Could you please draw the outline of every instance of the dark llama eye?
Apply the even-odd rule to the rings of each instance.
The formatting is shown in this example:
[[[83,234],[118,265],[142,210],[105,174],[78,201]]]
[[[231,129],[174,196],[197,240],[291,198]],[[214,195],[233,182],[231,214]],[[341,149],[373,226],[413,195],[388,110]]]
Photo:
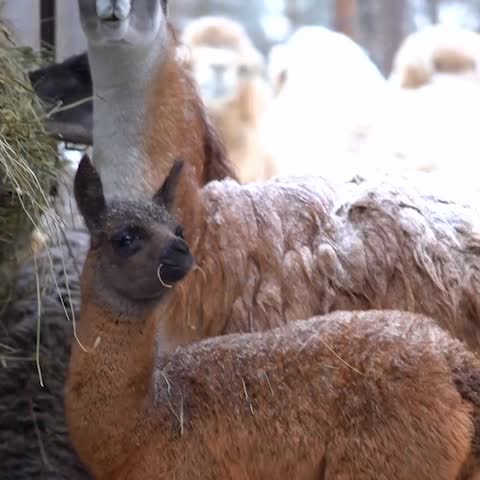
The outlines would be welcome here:
[[[180,225],[176,227],[175,231],[175,235],[180,238],[183,239],[184,239],[184,230],[183,226]]]
[[[123,256],[131,256],[135,254],[142,249],[144,242],[144,234],[142,229],[138,227],[127,227],[121,231],[116,234],[112,236],[111,241],[113,247],[116,252]]]

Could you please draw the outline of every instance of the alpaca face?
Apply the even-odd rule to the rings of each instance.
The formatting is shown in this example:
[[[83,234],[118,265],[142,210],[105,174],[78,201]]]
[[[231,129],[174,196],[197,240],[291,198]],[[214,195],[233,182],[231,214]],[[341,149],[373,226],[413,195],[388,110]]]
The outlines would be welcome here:
[[[251,77],[260,73],[260,67],[255,63],[246,61],[236,52],[231,49],[206,46],[194,48],[192,52],[192,59],[190,65],[192,71],[195,79],[199,87],[202,98],[206,103],[213,102],[227,102],[235,99],[238,95],[242,87]]]
[[[113,298],[117,295],[135,302],[161,299],[173,285],[182,280],[190,271],[194,264],[194,259],[183,236],[183,229],[171,212],[182,164],[177,162],[161,187],[150,202],[142,201],[112,201],[108,206],[103,195],[101,180],[89,159],[85,156],[80,163],[75,179],[75,197],[91,235],[91,244],[90,257],[95,259],[95,284],[102,294]]]
[[[90,43],[97,44],[104,44],[119,43],[132,46],[149,44],[154,41],[161,29],[166,28],[166,1],[154,0],[78,0],[81,22],[85,33]]]

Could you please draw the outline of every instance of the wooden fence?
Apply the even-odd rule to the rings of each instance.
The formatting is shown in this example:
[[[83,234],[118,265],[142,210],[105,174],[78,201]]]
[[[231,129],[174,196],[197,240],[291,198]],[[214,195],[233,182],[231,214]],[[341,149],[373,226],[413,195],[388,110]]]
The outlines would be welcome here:
[[[37,50],[43,44],[55,47],[56,60],[61,61],[71,55],[80,53],[86,49],[86,41],[80,26],[78,14],[77,0],[0,0],[1,6],[0,15],[13,30],[16,39],[19,44],[30,46]]]

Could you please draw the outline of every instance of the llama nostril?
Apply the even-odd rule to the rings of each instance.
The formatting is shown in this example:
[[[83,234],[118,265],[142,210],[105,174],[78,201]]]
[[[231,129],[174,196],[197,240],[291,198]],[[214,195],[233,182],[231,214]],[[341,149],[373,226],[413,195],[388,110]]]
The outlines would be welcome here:
[[[183,262],[182,258],[190,256],[190,251],[187,243],[184,240],[176,238],[178,239],[173,240],[169,245],[164,251],[160,259],[160,263],[172,265],[176,264],[179,262]]]
[[[96,5],[97,14],[100,19],[105,20],[110,19],[113,17],[114,11],[114,4],[113,0],[97,0]]]
[[[106,22],[111,22],[122,21],[126,19],[130,13],[131,7],[131,0],[97,0],[96,6],[97,10],[97,14],[100,19]]]
[[[180,239],[176,239],[171,246],[171,249],[176,252],[182,254],[186,255],[190,253],[189,248],[186,242]]]
[[[115,6],[114,15],[120,20],[124,20],[129,16],[131,9],[131,0],[117,0]]]
[[[185,241],[177,238],[170,243],[159,260],[159,271],[160,269],[161,282],[168,284],[179,281],[185,277],[192,268],[195,262],[193,257],[190,252],[188,245]]]

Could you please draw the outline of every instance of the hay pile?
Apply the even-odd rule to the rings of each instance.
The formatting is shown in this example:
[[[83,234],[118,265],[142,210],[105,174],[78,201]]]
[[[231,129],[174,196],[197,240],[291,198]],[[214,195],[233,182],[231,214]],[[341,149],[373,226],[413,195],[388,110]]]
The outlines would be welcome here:
[[[42,113],[41,105],[32,88],[26,73],[26,68],[33,58],[29,51],[15,46],[5,26],[0,23],[0,317],[9,296],[19,260],[26,255],[31,247],[31,233],[38,224],[43,213],[47,211],[50,204],[49,192],[55,181],[55,173],[59,162],[55,148],[55,144],[48,136],[40,121]]]

